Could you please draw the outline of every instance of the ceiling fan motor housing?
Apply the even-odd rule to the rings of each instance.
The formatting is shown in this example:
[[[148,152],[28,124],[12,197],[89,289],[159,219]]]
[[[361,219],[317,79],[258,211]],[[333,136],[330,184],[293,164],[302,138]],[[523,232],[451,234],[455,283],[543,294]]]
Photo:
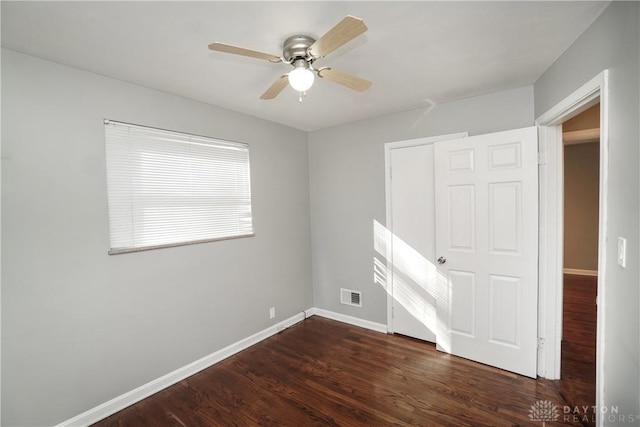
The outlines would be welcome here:
[[[298,35],[287,38],[284,43],[283,58],[287,63],[293,63],[297,59],[311,60],[312,58],[308,57],[308,49],[316,40],[311,37],[303,35]]]

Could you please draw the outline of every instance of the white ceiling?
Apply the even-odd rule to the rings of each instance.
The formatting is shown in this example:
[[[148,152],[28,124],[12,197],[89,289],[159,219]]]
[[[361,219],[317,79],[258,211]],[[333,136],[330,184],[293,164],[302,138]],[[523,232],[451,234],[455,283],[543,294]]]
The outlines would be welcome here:
[[[595,19],[609,3],[600,1],[409,2],[338,2],[229,2],[207,1],[185,2],[150,1],[134,2],[24,2],[1,1],[2,46],[7,48],[104,75],[227,108],[303,130],[308,131],[463,98],[532,84]],[[210,51],[206,46],[216,40],[281,56],[283,39],[296,34],[307,34],[317,38],[348,14],[362,18],[369,28],[368,32],[317,62],[374,81],[368,92],[358,93],[326,80],[317,80],[301,105],[294,90],[287,87],[275,100],[265,101],[258,97],[291,66]]]

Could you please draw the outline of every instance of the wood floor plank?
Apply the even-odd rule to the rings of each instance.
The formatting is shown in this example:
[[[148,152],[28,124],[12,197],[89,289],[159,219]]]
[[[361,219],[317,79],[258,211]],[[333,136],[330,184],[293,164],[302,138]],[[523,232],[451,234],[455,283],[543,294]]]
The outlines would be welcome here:
[[[597,277],[570,275],[564,275],[563,284],[563,326],[561,372],[562,381],[556,382],[557,390],[570,407],[591,407],[595,406],[596,356],[596,336],[597,314],[596,298],[597,292]],[[579,418],[584,426],[596,426],[593,410],[589,410],[586,414],[581,411]]]
[[[531,379],[436,351],[434,345],[399,335],[386,335],[314,316],[295,326],[284,331],[97,423],[96,427],[121,426],[387,426],[518,426],[542,425],[529,419],[529,410],[538,400],[549,400],[561,410],[564,404],[557,382]],[[556,422],[547,422],[546,426],[582,424],[561,418]]]

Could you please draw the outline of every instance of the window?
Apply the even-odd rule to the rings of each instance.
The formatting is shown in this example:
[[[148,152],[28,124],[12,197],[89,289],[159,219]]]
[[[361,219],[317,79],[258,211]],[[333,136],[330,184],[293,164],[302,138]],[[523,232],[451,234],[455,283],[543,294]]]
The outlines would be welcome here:
[[[253,235],[251,208],[249,145],[105,120],[105,130],[110,236],[110,254],[249,236]]]

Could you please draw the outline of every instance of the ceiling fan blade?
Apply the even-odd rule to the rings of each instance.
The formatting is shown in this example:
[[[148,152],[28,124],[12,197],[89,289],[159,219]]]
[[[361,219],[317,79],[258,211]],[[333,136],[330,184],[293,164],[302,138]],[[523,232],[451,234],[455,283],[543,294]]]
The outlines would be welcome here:
[[[318,75],[323,78],[327,78],[329,80],[347,87],[354,90],[361,92],[367,90],[371,86],[372,82],[331,68],[327,68],[319,70]]]
[[[366,31],[368,28],[364,23],[362,19],[348,15],[315,42],[309,49],[312,56],[317,58],[324,57],[338,48],[347,43]]]
[[[270,54],[248,49],[243,48],[219,42],[215,42],[208,45],[209,49],[211,50],[228,53],[266,60],[272,62],[280,62],[281,58],[277,56]]]
[[[264,100],[274,99],[288,84],[288,78],[287,74],[280,76],[280,78],[275,81],[272,85],[260,98]]]

